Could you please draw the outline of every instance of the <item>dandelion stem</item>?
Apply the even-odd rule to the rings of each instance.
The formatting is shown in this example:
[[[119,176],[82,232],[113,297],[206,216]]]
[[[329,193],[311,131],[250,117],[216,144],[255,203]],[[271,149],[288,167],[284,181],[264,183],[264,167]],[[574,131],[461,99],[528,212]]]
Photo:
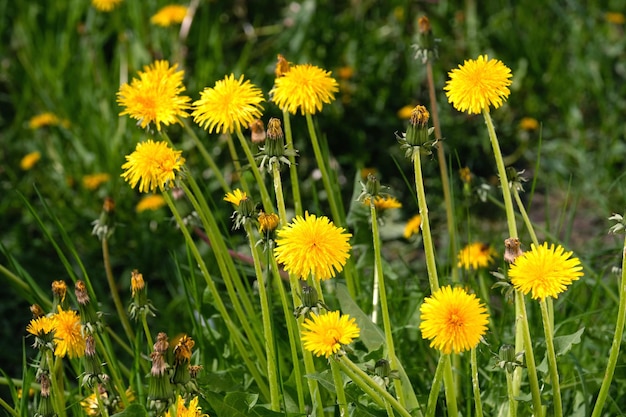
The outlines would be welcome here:
[[[546,352],[548,359],[549,370],[553,394],[554,416],[557,417],[562,417],[562,403],[560,389],[559,376],[557,366],[556,356],[554,346],[554,335],[552,329],[549,311],[545,298],[540,300],[540,305],[544,330],[546,341]]]
[[[239,177],[239,181],[243,190],[249,195],[251,195],[250,190],[241,167],[238,154],[234,145],[234,142],[231,134],[226,134],[227,143],[235,171]]]
[[[280,167],[277,162],[272,165],[272,172],[274,188],[277,206],[279,214],[279,219],[281,227],[287,223],[287,217],[285,204],[282,186],[282,182],[280,174]]]
[[[394,342],[392,333],[392,329],[387,300],[381,254],[381,245],[376,208],[374,204],[374,198],[370,198],[370,212],[372,229],[375,269],[375,275],[378,279],[378,284],[380,297],[381,311],[385,336],[388,357],[389,357],[391,369],[398,369],[398,359],[395,352]],[[394,384],[399,401],[402,406],[406,408],[406,403],[402,384],[399,379],[395,379]]]
[[[349,414],[348,405],[344,391],[343,380],[337,361],[333,360],[330,360],[330,364],[331,370],[333,376],[333,380],[336,392],[336,397],[337,403],[339,407],[339,417],[347,417]]]
[[[543,413],[541,402],[541,397],[537,375],[534,355],[527,317],[524,295],[519,291],[515,291],[516,299],[516,304],[518,316],[518,323],[515,325],[521,330],[523,337],[523,341],[528,378],[531,390],[531,394],[535,417],[541,417]],[[517,388],[514,383],[514,398],[517,397],[519,390],[519,385]],[[516,347],[516,352],[520,351]]]
[[[470,352],[470,358],[472,381],[472,387],[473,391],[475,408],[476,412],[476,417],[483,417],[482,405],[480,388],[478,376],[478,368],[477,359],[476,348],[472,348]],[[507,374],[508,377],[508,371]]]
[[[446,403],[448,407],[448,415],[451,417],[458,417],[458,411],[456,391],[456,387],[454,375],[452,369],[452,361],[450,355],[445,355],[444,361],[444,374],[443,374],[445,394],[446,398]]]
[[[509,408],[508,417],[517,417],[517,403],[514,392],[513,387],[513,378],[512,374],[505,370],[507,383],[507,391],[509,404]]]
[[[296,216],[302,216],[303,214],[298,177],[297,168],[293,151],[295,151],[289,113],[287,110],[283,110],[283,121],[287,150],[292,151],[288,157],[290,164],[289,170],[292,189],[294,208]]]
[[[511,187],[512,191],[514,197],[519,211],[523,219],[532,241],[536,246],[539,246],[539,243],[531,221],[530,220],[520,197],[519,192],[516,187]]]
[[[143,311],[141,314],[141,319],[143,328],[148,346],[149,349],[152,349],[153,343],[154,345],[153,340],[150,331],[149,327],[148,327],[146,314]]]
[[[237,130],[237,135],[239,139],[253,174],[255,178],[259,188],[264,209],[266,213],[274,213],[273,205],[270,198],[265,182],[262,177],[253,155],[246,139],[242,134],[241,130]]]
[[[600,390],[592,413],[592,417],[600,417],[612,382],[617,362],[619,356],[624,327],[626,316],[626,240],[625,238],[622,254],[622,273],[620,285],[620,294],[618,311],[614,336],[607,365]]]
[[[446,355],[441,354],[438,363],[433,379],[428,399],[426,414],[426,417],[434,417],[436,409],[437,401],[443,377],[444,369],[445,357]]]
[[[185,129],[191,137],[194,143],[207,164],[211,170],[212,175],[214,175],[217,180],[225,193],[229,192],[231,191],[230,187],[225,180],[222,174],[222,170],[218,167],[211,155],[201,141],[195,132],[190,126],[188,121],[185,120],[183,123]]]
[[[0,406],[4,409],[12,416],[16,417],[20,417],[20,413],[19,415],[4,399],[0,398]]]

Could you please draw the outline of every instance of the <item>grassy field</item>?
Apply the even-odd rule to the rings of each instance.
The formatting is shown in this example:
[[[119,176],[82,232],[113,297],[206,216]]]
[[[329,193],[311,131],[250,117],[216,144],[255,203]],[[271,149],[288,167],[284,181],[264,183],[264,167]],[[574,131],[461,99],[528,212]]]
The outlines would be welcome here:
[[[0,305],[0,404],[6,415],[162,415],[197,415],[175,409],[178,394],[212,416],[293,415],[625,416],[626,365],[619,349],[624,322],[623,220],[614,214],[626,215],[626,19],[620,0],[591,5],[579,0],[537,7],[536,1],[304,1],[296,2],[193,0],[185,5],[186,21],[161,26],[152,19],[166,3],[156,0],[25,2],[0,1],[0,275],[5,286]],[[503,241],[518,236],[523,251],[531,253],[531,242],[559,245],[581,263],[583,275],[558,294],[537,300],[515,288]],[[455,287],[484,304],[490,322],[462,352],[445,352],[425,335],[425,307],[440,285]],[[127,115],[122,90],[162,59],[181,74],[179,95],[189,98],[169,124]],[[512,74],[501,103],[473,113],[458,110],[444,90],[454,69],[485,54],[505,66]],[[279,53],[293,66],[312,63],[337,84],[330,97],[313,112],[287,111],[281,104],[276,66]],[[329,315],[305,295],[300,281],[309,283],[328,308],[356,320],[360,336],[333,341],[339,351],[318,357],[301,344],[304,321]],[[124,164],[149,138],[182,153],[181,169],[146,193],[124,178]],[[77,340],[93,335],[96,354],[60,354],[59,330],[44,344],[27,329],[37,303],[45,316],[76,310],[82,319]],[[200,116],[192,114],[207,89],[215,89],[232,74],[257,88],[261,102],[210,130],[197,121],[219,119],[229,101]],[[286,255],[276,263],[272,251],[305,212],[330,219],[320,238],[325,254]],[[282,122],[292,162],[273,172],[267,144],[252,143],[246,115],[261,119],[271,137],[270,118]],[[427,130],[439,122],[428,143],[401,147],[403,132],[409,138],[418,104],[428,108]],[[320,280],[321,271],[293,272],[290,261],[321,265],[334,258],[333,278]],[[155,344],[161,331],[169,336],[165,369],[155,376]],[[503,165],[523,177],[503,189],[494,142],[499,144]],[[267,224],[259,212],[279,214],[278,237],[257,228]],[[84,306],[75,292],[76,281],[84,283],[91,302]],[[57,280],[68,284],[64,302],[50,290]],[[388,192],[398,207],[368,204]],[[421,213],[421,230],[406,231],[407,221]],[[433,38],[420,31],[419,19],[428,16]],[[130,307],[145,306],[149,298],[155,315],[144,309],[131,318]],[[139,290],[135,270],[144,277],[147,295]],[[295,91],[283,98],[288,102],[306,93]],[[250,206],[235,193],[245,190]]]

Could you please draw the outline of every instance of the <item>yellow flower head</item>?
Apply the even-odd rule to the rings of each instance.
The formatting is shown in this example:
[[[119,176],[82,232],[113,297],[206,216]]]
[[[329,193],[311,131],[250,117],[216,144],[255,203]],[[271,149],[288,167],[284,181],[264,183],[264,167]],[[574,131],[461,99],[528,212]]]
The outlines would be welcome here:
[[[279,108],[284,109],[295,115],[299,109],[302,115],[307,114],[314,114],[321,111],[324,103],[331,103],[335,98],[334,93],[338,92],[339,88],[336,80],[330,76],[330,72],[309,64],[291,66],[288,72],[281,77],[275,79],[275,85],[270,94],[273,100]]]
[[[139,270],[133,270],[131,273],[131,295],[134,297],[136,294],[145,289],[145,282],[142,274],[137,271]]]
[[[109,12],[111,11],[120,4],[123,0],[92,0],[91,2],[93,6],[94,7],[98,10],[104,12]]]
[[[26,171],[32,169],[37,163],[41,158],[41,153],[37,151],[33,152],[31,152],[24,156],[20,161],[20,167],[21,169]]]
[[[547,241],[539,247],[531,244],[531,250],[516,258],[509,270],[508,275],[515,288],[525,294],[531,293],[532,299],[543,299],[547,297],[557,298],[560,293],[566,290],[567,286],[584,275],[582,271],[582,267],[579,259],[575,257],[571,258],[572,252],[565,252],[564,248],[559,245],[555,248],[554,243],[548,247]]]
[[[407,105],[406,105],[398,110],[397,113],[398,118],[406,120],[410,119],[413,111],[415,109],[415,105],[409,105],[411,104]]]
[[[175,363],[179,364],[185,362],[189,362],[191,358],[192,352],[192,348],[194,347],[195,343],[193,339],[187,335],[183,335],[179,341],[174,348],[173,353],[174,353]]]
[[[617,25],[624,25],[625,22],[626,24],[626,17],[623,13],[617,12],[606,12],[605,14],[605,18],[607,22]]]
[[[421,215],[417,214],[407,221],[407,222],[404,229],[403,235],[405,239],[409,239],[412,236],[419,233],[421,224]]]
[[[248,80],[244,81],[244,77],[242,74],[239,79],[235,79],[235,75],[231,74],[222,80],[217,81],[213,88],[205,88],[201,93],[201,98],[193,103],[193,120],[210,133],[215,129],[216,133],[231,133],[245,129],[253,122],[262,116],[262,108],[261,104],[264,100],[262,91]]]
[[[155,142],[150,139],[146,141],[138,143],[134,152],[125,157],[127,161],[122,167],[125,171],[121,176],[134,188],[139,182],[139,192],[153,192],[158,188],[162,191],[169,182],[175,180],[177,171],[181,170],[185,160],[181,155],[182,151],[177,151],[168,147],[167,143],[163,142]]]
[[[451,70],[448,74],[450,78],[444,88],[449,101],[457,110],[471,114],[478,114],[492,106],[498,109],[503,103],[504,99],[508,98],[510,91],[508,87],[511,83],[511,70],[500,61],[495,59],[488,60],[487,55],[480,55],[477,60],[467,60],[456,69]]]
[[[374,205],[377,211],[383,211],[389,209],[402,208],[402,203],[395,198],[390,196],[385,196],[377,195],[374,200]],[[367,197],[363,200],[363,204],[368,207],[370,206],[371,198]]]
[[[535,119],[531,117],[525,117],[520,120],[519,124],[519,128],[526,131],[530,131],[535,130],[539,128],[539,122]]]
[[[53,316],[55,333],[55,349],[54,354],[59,357],[69,356],[69,358],[80,357],[84,356],[86,344],[86,342],[81,330],[80,316],[74,311],[69,310],[65,311],[59,307],[58,312]]]
[[[306,212],[304,217],[298,216],[291,222],[277,232],[277,246],[274,252],[277,262],[282,263],[287,271],[305,280],[311,275],[318,280],[328,280],[342,270],[350,254],[351,246],[348,239],[353,236],[342,228],[337,227],[325,216],[317,217]]]
[[[53,126],[58,125],[61,123],[59,118],[53,113],[49,112],[45,112],[32,117],[29,121],[29,126],[31,129],[35,129],[47,126]]]
[[[164,27],[182,23],[187,13],[187,6],[171,4],[163,7],[156,14],[151,17],[151,23],[157,25]]]
[[[82,183],[84,187],[90,190],[94,190],[100,187],[104,183],[110,181],[110,175],[107,173],[98,173],[94,174],[86,175],[82,178]]]
[[[493,262],[494,258],[497,253],[494,248],[484,243],[478,242],[474,242],[464,247],[458,254],[458,267],[461,267],[467,270],[472,269],[476,270],[477,269],[486,267]]]
[[[44,337],[48,335],[54,331],[54,320],[49,316],[42,316],[31,320],[29,324],[27,325],[26,330],[31,334],[38,337]]]
[[[331,355],[339,352],[342,346],[349,344],[360,335],[360,330],[356,323],[354,318],[350,318],[349,315],[340,315],[340,311],[333,311],[326,314],[319,315],[313,314],[306,318],[303,324],[302,339],[304,348],[319,357],[323,355],[327,358]]]
[[[229,202],[236,206],[239,206],[242,201],[247,199],[248,198],[246,193],[240,189],[236,189],[232,192],[230,192],[225,195],[224,200],[225,201]]]
[[[272,232],[278,227],[280,220],[279,216],[275,213],[268,213],[262,212],[258,214],[259,228],[259,233],[268,232]]]
[[[190,400],[189,406],[185,406],[185,401],[179,394],[175,406],[176,410],[174,414],[169,410],[165,413],[165,417],[204,417],[209,415],[202,413],[202,409],[198,405],[198,398],[197,396]]]
[[[435,348],[444,354],[459,353],[476,347],[487,330],[487,325],[489,320],[486,308],[474,294],[469,294],[463,289],[459,287],[453,288],[448,285],[439,289],[426,299],[420,308],[421,316],[420,328],[423,338],[431,340],[430,346]]]
[[[144,67],[144,71],[139,71],[139,79],[134,78],[129,86],[128,82],[121,86],[117,94],[117,101],[119,105],[126,108],[119,115],[128,115],[132,118],[137,119],[140,126],[145,129],[150,123],[154,123],[160,132],[161,124],[168,125],[175,123],[181,123],[180,118],[185,118],[190,115],[185,111],[189,108],[190,97],[180,95],[185,89],[183,82],[184,71],[177,71],[177,63],[170,67],[167,61],[161,60]]]
[[[151,194],[153,195],[148,195],[142,198],[138,203],[135,208],[137,213],[140,213],[146,211],[155,211],[162,207],[166,205],[166,202],[162,195],[156,194]]]

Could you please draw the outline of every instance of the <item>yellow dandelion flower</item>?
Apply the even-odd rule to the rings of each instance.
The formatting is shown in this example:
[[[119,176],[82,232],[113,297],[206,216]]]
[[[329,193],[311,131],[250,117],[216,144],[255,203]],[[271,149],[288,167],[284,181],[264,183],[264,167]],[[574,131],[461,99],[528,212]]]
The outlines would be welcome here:
[[[171,4],[163,7],[154,15],[151,18],[151,23],[157,25],[164,27],[182,23],[187,13],[187,6]]]
[[[209,415],[202,413],[202,409],[198,405],[198,398],[197,396],[191,399],[188,406],[185,406],[185,400],[179,395],[178,395],[176,403],[173,407],[177,410],[173,414],[170,409],[165,413],[165,417],[204,417]]]
[[[33,152],[31,152],[25,155],[20,161],[20,168],[25,171],[32,169],[37,163],[41,158],[41,153],[37,151]]]
[[[379,196],[381,195],[375,197],[374,201],[374,205],[377,211],[383,211],[389,209],[402,208],[402,203],[395,198],[390,196]],[[363,200],[363,204],[368,207],[370,206],[371,198],[367,197]]]
[[[350,254],[351,246],[348,239],[353,236],[342,228],[337,227],[325,216],[317,217],[306,212],[304,217],[298,216],[290,223],[278,231],[277,246],[274,252],[277,261],[283,264],[287,271],[305,280],[311,275],[318,280],[327,280],[341,272]]]
[[[319,357],[323,355],[327,358],[331,355],[339,352],[342,346],[349,344],[360,335],[360,330],[354,319],[349,317],[349,315],[340,315],[340,311],[333,311],[320,315],[312,314],[310,317],[306,318],[303,324],[302,339],[304,348]]]
[[[605,14],[605,18],[607,22],[618,25],[623,25],[626,21],[626,17],[623,13],[615,12],[606,12]]]
[[[583,276],[582,267],[579,259],[575,257],[571,258],[572,252],[566,252],[559,244],[556,248],[553,243],[548,247],[547,241],[539,247],[531,244],[531,250],[516,258],[509,270],[508,275],[515,288],[525,294],[531,293],[532,299],[543,299],[547,297],[557,298],[560,293],[566,290],[568,285]]]
[[[531,117],[525,117],[520,120],[519,125],[520,130],[531,131],[538,129],[539,125],[539,122],[535,119]]]
[[[404,230],[403,235],[405,239],[409,239],[412,236],[419,233],[421,224],[421,217],[418,213],[418,215],[415,215],[408,220],[405,226]]]
[[[475,242],[465,246],[465,247],[458,252],[458,267],[461,267],[467,270],[474,269],[484,268],[490,265],[494,261],[494,257],[497,253],[494,248],[487,244],[479,242]]]
[[[337,72],[340,79],[347,80],[351,79],[354,75],[355,72],[353,67],[349,66],[344,66],[339,68]]]
[[[135,208],[137,213],[140,213],[146,211],[155,211],[162,207],[166,205],[166,202],[162,195],[152,194],[153,195],[148,195],[142,198],[138,203]]]
[[[214,87],[204,89],[199,100],[193,103],[193,113],[194,121],[212,134],[214,128],[216,133],[231,133],[245,129],[253,122],[262,116],[262,108],[261,104],[264,100],[262,91],[248,80],[244,81],[244,77],[242,74],[239,79],[235,79],[234,75],[230,74],[222,80],[217,81]]]
[[[137,119],[140,126],[144,128],[153,122],[159,132],[161,128],[161,124],[168,125],[176,123],[181,124],[180,118],[185,118],[189,116],[187,112],[191,98],[179,94],[186,90],[183,84],[184,70],[177,71],[178,63],[170,67],[167,61],[161,60],[144,67],[144,71],[138,71],[139,79],[133,78],[130,84],[126,83],[121,86],[117,94],[117,101],[119,105],[126,108],[119,115],[128,115],[132,118]]]
[[[98,10],[104,12],[109,12],[111,11],[119,5],[123,0],[92,0],[91,2],[93,7],[94,7]]]
[[[85,175],[82,179],[83,188],[84,187],[90,190],[94,190],[100,187],[104,183],[110,181],[110,175],[107,173],[97,173],[95,174]]]
[[[449,101],[457,110],[471,114],[478,114],[492,106],[498,109],[511,92],[508,87],[511,83],[511,70],[500,61],[495,59],[488,60],[487,55],[480,55],[477,60],[467,60],[456,69],[451,70],[448,74],[450,78],[444,88]]]
[[[32,117],[29,121],[29,128],[36,129],[47,126],[52,126],[59,125],[61,122],[59,118],[53,113],[49,112],[45,112]]]
[[[29,324],[27,325],[26,330],[31,334],[38,337],[44,337],[50,334],[54,331],[54,320],[49,316],[42,316],[31,320]]]
[[[175,361],[177,363],[189,362],[191,358],[192,352],[192,348],[194,347],[195,343],[193,339],[187,335],[183,335],[179,341],[176,345],[173,350]]]
[[[86,342],[81,330],[80,316],[74,311],[69,310],[65,311],[59,307],[58,312],[53,316],[55,333],[55,349],[54,354],[59,357],[69,356],[69,358],[82,357],[85,352]]]
[[[295,115],[299,109],[302,115],[307,114],[314,114],[321,111],[324,103],[331,103],[335,98],[334,93],[338,92],[339,88],[337,81],[330,76],[330,72],[309,64],[291,66],[288,72],[281,77],[275,79],[275,84],[270,93],[272,99],[280,109],[285,109]]]
[[[247,194],[243,191],[240,189],[236,189],[232,192],[230,192],[225,195],[224,200],[225,201],[229,202],[236,206],[240,205],[241,201],[246,200],[247,200]]]
[[[446,354],[463,352],[475,348],[486,331],[489,319],[486,307],[474,294],[469,294],[463,289],[459,287],[453,288],[449,286],[443,286],[426,299],[420,308],[421,316],[420,330],[424,339],[431,340],[430,346]]]
[[[156,142],[150,139],[146,141],[138,143],[134,152],[125,157],[127,161],[122,167],[125,171],[121,176],[134,188],[139,182],[139,192],[153,192],[158,188],[162,191],[169,182],[176,180],[176,171],[180,171],[184,164],[185,160],[181,155],[182,151],[177,151],[172,149],[164,142]]]
[[[258,214],[259,228],[259,233],[268,232],[272,232],[278,227],[280,220],[279,216],[275,213],[268,213],[262,212]]]

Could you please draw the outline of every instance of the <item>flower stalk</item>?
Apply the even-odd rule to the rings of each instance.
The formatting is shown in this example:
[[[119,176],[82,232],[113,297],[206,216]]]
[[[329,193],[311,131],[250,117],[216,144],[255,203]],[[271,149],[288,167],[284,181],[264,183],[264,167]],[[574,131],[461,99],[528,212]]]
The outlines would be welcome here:
[[[546,352],[548,359],[549,371],[553,394],[554,417],[562,417],[563,413],[558,370],[554,344],[554,337],[552,327],[551,318],[545,298],[540,299],[540,305],[544,330],[546,345]]]

